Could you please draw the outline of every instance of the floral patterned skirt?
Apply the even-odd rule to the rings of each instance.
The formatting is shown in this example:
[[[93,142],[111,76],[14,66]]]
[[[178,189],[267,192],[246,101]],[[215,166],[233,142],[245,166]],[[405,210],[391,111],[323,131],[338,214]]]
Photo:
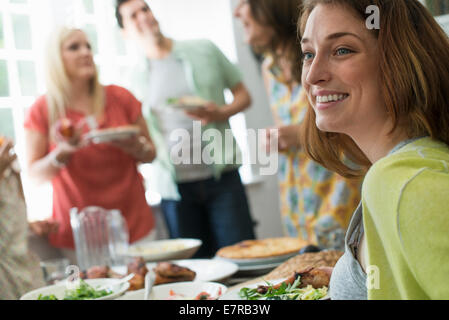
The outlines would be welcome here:
[[[304,152],[290,152],[279,154],[279,180],[282,220],[285,234],[294,237],[298,237],[325,249],[343,250],[345,232],[351,217],[360,200],[361,179],[346,179],[330,171],[308,158]]]

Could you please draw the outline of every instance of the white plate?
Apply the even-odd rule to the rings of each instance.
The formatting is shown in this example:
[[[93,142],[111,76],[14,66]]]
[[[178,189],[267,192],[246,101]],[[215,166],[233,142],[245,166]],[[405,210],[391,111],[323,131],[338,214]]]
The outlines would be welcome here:
[[[204,281],[202,282],[219,281],[225,279],[235,274],[238,270],[238,266],[235,264],[230,262],[224,261],[205,259],[192,259],[188,260],[179,260],[169,261],[177,265],[188,268],[197,273],[194,281]],[[113,271],[120,274],[127,274],[127,266],[119,266],[117,267],[112,267]],[[154,268],[157,263],[147,263],[146,265],[149,270]]]
[[[243,288],[248,288],[253,289],[251,288],[256,288],[261,285],[267,285],[267,282],[273,285],[279,284],[280,283],[286,280],[288,278],[284,278],[280,279],[263,281],[257,283],[242,287],[238,287],[238,288],[233,290],[227,291],[227,293],[222,295],[219,300],[244,300],[239,295],[240,290]],[[330,297],[326,296],[319,300],[328,300],[329,298]]]
[[[113,129],[93,130],[86,134],[84,138],[91,141],[96,144],[114,141],[127,139],[138,134],[140,131],[140,129],[136,127],[131,127],[123,128],[119,128]]]
[[[134,246],[130,246],[128,250],[124,255],[130,257],[142,257],[146,262],[180,259],[189,259],[195,254],[202,244],[202,241],[198,239],[172,239],[168,240],[164,240],[152,241]]]
[[[169,104],[167,106],[176,110],[187,110],[185,111],[193,110],[197,109],[201,107],[201,105],[195,105],[177,104]]]
[[[187,96],[177,99],[172,99],[176,102],[170,104],[168,100],[167,105],[168,106],[176,109],[191,110],[196,109],[203,106],[208,103],[207,102],[207,101],[199,97],[193,96]]]
[[[216,256],[215,259],[218,259],[228,261],[235,263],[240,267],[247,266],[266,265],[271,264],[282,263],[291,258],[299,254],[299,252],[295,252],[287,254],[278,256],[277,256],[265,258],[245,259],[233,259]]]
[[[264,264],[256,265],[252,265],[238,266],[239,271],[243,271],[247,272],[252,271],[259,271],[257,272],[265,271],[269,271],[276,268],[277,267],[283,263],[281,262],[277,262],[279,263]]]
[[[55,295],[58,300],[63,300],[65,293],[67,289],[66,283],[67,282],[63,281],[57,284],[41,288],[27,293],[20,298],[20,300],[38,300],[39,295],[41,294],[44,296],[51,295]],[[111,285],[121,280],[119,279],[86,279],[85,282],[94,288],[98,288],[105,285]],[[93,300],[109,300],[114,299],[118,297],[124,293],[130,286],[129,281],[121,285],[118,290],[107,296],[99,298]]]
[[[177,283],[154,286],[150,295],[150,300],[194,300],[197,295],[203,292],[207,292],[213,297],[217,298],[226,293],[227,291],[227,287],[219,283],[211,282],[181,282]],[[144,289],[136,291],[129,292],[115,300],[144,300]],[[171,291],[181,296],[176,296],[176,298],[170,295]]]

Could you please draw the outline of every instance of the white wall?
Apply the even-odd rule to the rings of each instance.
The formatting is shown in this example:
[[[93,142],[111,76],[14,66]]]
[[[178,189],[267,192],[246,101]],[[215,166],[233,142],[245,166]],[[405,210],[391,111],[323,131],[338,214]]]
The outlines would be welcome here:
[[[233,26],[236,50],[238,59],[238,64],[244,76],[244,81],[250,92],[252,97],[253,103],[250,109],[245,112],[247,128],[259,129],[268,127],[274,124],[263,83],[259,66],[253,56],[249,47],[245,42],[243,37],[244,33],[242,25],[237,19],[233,18],[232,24]],[[260,182],[247,187],[249,199],[253,216],[259,223],[257,230],[257,234],[259,238],[275,237],[282,235],[282,229],[280,215],[279,193],[277,176],[260,176]],[[232,0],[228,2],[233,12],[239,0]],[[257,174],[257,165],[252,170]]]

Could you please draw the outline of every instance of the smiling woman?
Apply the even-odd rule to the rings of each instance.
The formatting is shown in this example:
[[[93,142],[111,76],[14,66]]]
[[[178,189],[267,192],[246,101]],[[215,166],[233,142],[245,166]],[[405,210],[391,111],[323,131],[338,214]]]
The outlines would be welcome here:
[[[364,179],[361,204],[353,216],[346,239],[346,252],[337,264],[332,275],[330,289],[331,299],[446,299],[449,295],[448,287],[449,263],[447,253],[449,246],[447,231],[449,227],[446,205],[449,194],[449,105],[446,97],[449,90],[449,39],[428,11],[416,0],[306,0],[304,13],[299,23],[304,57],[302,81],[308,96],[309,106],[303,129],[303,144],[311,157],[322,164],[347,176],[360,173],[347,167],[341,159],[342,153],[370,168]],[[378,6],[380,14],[380,29],[370,30],[365,27],[366,8],[373,3]],[[367,277],[364,270],[375,272]]]

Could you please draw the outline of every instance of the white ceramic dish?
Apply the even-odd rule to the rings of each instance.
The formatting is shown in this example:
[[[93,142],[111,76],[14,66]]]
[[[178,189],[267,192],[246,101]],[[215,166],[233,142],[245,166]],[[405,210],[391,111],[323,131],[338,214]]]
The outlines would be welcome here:
[[[186,96],[178,99],[171,99],[167,102],[167,106],[168,106],[175,109],[192,110],[196,109],[203,106],[207,103],[207,101],[199,97],[193,96]]]
[[[130,257],[142,257],[146,262],[168,260],[187,259],[191,258],[198,250],[202,244],[202,241],[198,239],[171,239],[169,240],[161,240],[149,242],[135,246],[130,246],[128,250],[124,255]]]
[[[55,295],[58,300],[63,300],[67,286],[65,280],[57,284],[41,288],[35,290],[27,293],[20,298],[20,300],[38,300],[39,295],[47,296],[48,295]],[[105,285],[111,285],[121,280],[119,279],[89,279],[84,281],[95,289]],[[99,298],[93,300],[109,300],[114,299],[125,293],[128,289],[130,285],[128,282],[124,283],[111,294],[107,296]]]
[[[172,260],[171,262],[177,265],[188,268],[197,273],[194,281],[210,282],[213,281],[220,281],[229,277],[236,273],[238,270],[238,266],[235,264],[230,262],[210,259],[191,259],[187,260]],[[127,274],[127,266],[120,266],[118,267],[113,267],[112,270],[117,273],[122,274]],[[147,263],[146,265],[149,270],[155,267],[157,263]]]
[[[277,256],[265,258],[245,259],[233,259],[216,256],[215,259],[218,259],[228,261],[235,263],[240,267],[250,266],[265,265],[280,263],[282,263],[291,258],[299,254],[298,252],[294,252],[288,254]]]
[[[239,293],[242,287],[239,287],[236,289],[228,291],[220,297],[220,300],[244,300],[239,295]],[[251,289],[256,288],[261,285],[267,285],[267,282],[271,284],[274,285],[278,284],[286,280],[288,278],[282,278],[284,279],[280,279],[265,281],[263,281],[243,287],[249,288]],[[326,296],[319,300],[329,300],[329,296]]]
[[[211,282],[202,282],[197,281],[193,282],[183,282],[154,286],[150,295],[150,300],[194,300],[200,293],[205,292],[209,294],[212,297],[216,299],[227,292],[227,287],[219,283]],[[136,291],[129,292],[115,300],[144,300],[144,289]],[[172,295],[174,292],[176,295]]]
[[[126,127],[111,128],[107,129],[93,130],[86,134],[84,139],[89,140],[96,144],[114,141],[122,140],[130,138],[140,133],[140,129],[137,127],[128,126]]]

